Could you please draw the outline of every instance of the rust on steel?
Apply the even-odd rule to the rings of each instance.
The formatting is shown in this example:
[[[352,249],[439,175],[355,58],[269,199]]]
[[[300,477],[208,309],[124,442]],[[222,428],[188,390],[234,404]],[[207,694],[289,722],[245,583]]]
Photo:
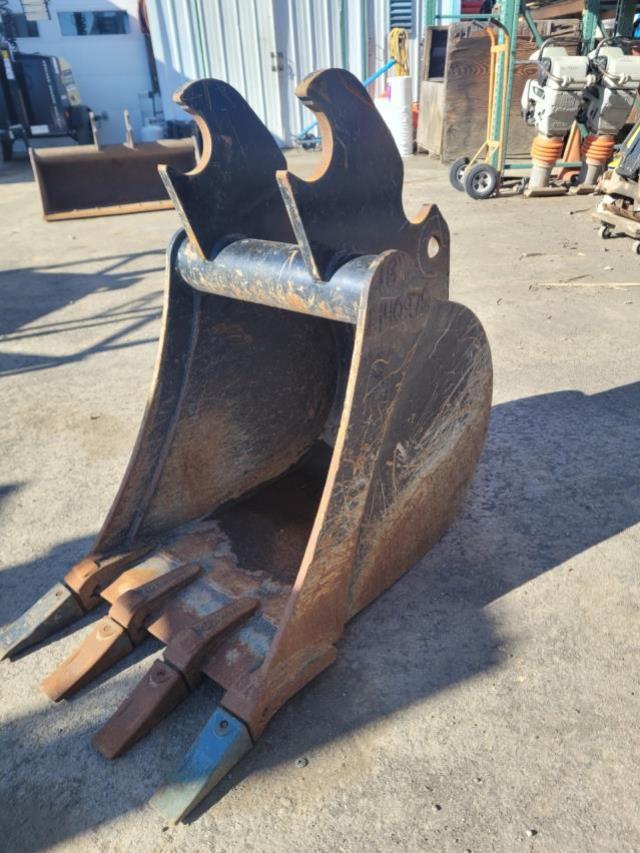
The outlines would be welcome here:
[[[132,745],[146,734],[196,688],[202,677],[202,667],[205,660],[228,633],[236,629],[255,613],[259,606],[259,599],[243,598],[231,602],[176,634],[166,648],[162,660],[156,660],[145,676],[92,740],[92,745],[107,758],[115,758],[127,751]]]
[[[200,123],[204,152],[196,167],[186,174],[169,166],[160,172],[183,225],[168,247],[163,326],[157,365],[139,436],[117,495],[87,559],[66,576],[70,602],[58,588],[31,608],[27,624],[18,620],[0,640],[0,648],[24,647],[44,632],[36,627],[39,612],[70,620],[100,598],[113,605],[96,638],[85,659],[63,665],[63,681],[49,692],[55,697],[95,675],[150,633],[168,648],[93,742],[107,756],[119,755],[182,700],[204,675],[223,687],[220,705],[155,803],[173,820],[182,818],[243,755],[285,701],[333,662],[345,623],[392,584],[431,548],[451,523],[473,474],[486,432],[492,393],[491,353],[481,322],[468,308],[449,299],[449,230],[436,206],[427,205],[411,220],[402,207],[403,164],[391,137],[364,88],[347,71],[332,69],[311,75],[298,86],[297,94],[319,117],[323,139],[323,161],[308,181],[291,174],[271,134],[239,94],[226,83],[206,79],[185,85],[175,97]],[[203,570],[147,607],[149,588],[157,589],[183,565],[196,563]]]
[[[111,607],[107,616],[100,620],[93,632],[86,637],[78,649],[74,652],[50,675],[44,679],[41,685],[43,692],[55,701],[65,698],[87,684],[128,654],[144,640],[146,619],[163,603],[166,598],[191,582],[201,571],[199,564],[185,564],[122,594]]]
[[[191,138],[167,139],[134,145],[123,144],[102,146],[86,145],[37,149],[29,148],[31,164],[40,195],[44,219],[48,221],[106,216],[169,209],[172,205],[158,173],[159,164],[170,164],[177,169],[191,169],[195,164],[195,141]]]
[[[148,545],[120,554],[113,554],[104,556],[96,555],[88,555],[72,567],[65,576],[64,581],[67,587],[73,592],[84,609],[89,610],[97,606],[101,601],[100,592],[121,574],[126,569],[134,565],[152,549]]]

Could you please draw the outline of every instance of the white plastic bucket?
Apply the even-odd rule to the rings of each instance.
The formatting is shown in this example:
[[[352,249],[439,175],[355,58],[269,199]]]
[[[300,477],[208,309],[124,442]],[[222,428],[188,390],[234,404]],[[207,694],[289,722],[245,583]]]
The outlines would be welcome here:
[[[401,76],[390,78],[390,98],[376,98],[374,102],[391,133],[401,156],[406,157],[412,155],[413,148],[412,92],[411,77]]]

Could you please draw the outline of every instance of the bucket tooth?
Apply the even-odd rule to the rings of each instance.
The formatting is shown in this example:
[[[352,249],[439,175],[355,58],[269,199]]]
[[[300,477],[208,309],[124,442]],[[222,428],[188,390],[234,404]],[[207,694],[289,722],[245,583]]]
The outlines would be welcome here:
[[[102,556],[97,554],[91,554],[76,563],[66,574],[63,583],[57,583],[27,611],[10,625],[0,636],[0,660],[19,653],[45,639],[82,617],[86,611],[93,609],[101,602],[100,591],[149,552],[151,548],[147,546],[123,553]]]
[[[177,634],[170,642],[165,651],[164,660],[181,673],[190,689],[194,690],[200,681],[202,666],[207,657],[211,655],[219,643],[231,632],[235,631],[257,611],[260,603],[257,598],[241,598],[225,605]]]
[[[187,684],[181,674],[163,661],[157,659],[145,676],[102,728],[92,739],[92,746],[106,758],[113,759],[123,754],[136,742],[143,737],[189,695]]]
[[[253,746],[247,727],[242,721],[224,709],[219,707],[210,718],[189,750],[169,781],[153,795],[149,803],[172,823],[177,823],[186,817],[214,788]]]
[[[92,745],[107,758],[112,759],[124,753],[138,740],[144,736],[196,687],[202,676],[202,665],[222,640],[254,614],[260,604],[257,599],[244,598],[230,603],[180,632],[171,640],[165,651],[163,660],[157,660],[142,680],[92,740]]]
[[[107,616],[101,619],[94,630],[72,654],[50,675],[41,682],[41,689],[51,700],[56,702],[68,697],[99,676],[125,657],[133,650],[134,646],[125,628]]]
[[[188,563],[176,567],[154,579],[135,588],[128,590],[118,597],[109,611],[109,617],[126,629],[133,643],[137,646],[144,638],[146,633],[145,624],[149,618],[168,598],[193,581],[203,571],[198,563]]]
[[[146,637],[145,622],[156,609],[171,595],[192,581],[202,571],[198,564],[185,564],[169,571],[165,574],[134,589],[128,590],[116,600],[110,609],[108,615],[99,621],[95,629],[71,655],[49,676],[41,684],[41,690],[55,702],[71,695],[117,663],[132,651]]]
[[[45,639],[83,616],[84,611],[73,592],[62,583],[57,583],[28,610],[10,625],[0,636],[0,660],[19,653]]]

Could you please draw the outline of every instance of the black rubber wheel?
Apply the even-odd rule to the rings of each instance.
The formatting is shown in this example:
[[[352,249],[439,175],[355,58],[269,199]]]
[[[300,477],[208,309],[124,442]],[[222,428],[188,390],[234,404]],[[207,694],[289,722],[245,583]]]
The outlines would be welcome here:
[[[469,196],[474,199],[486,199],[493,195],[497,187],[498,181],[498,175],[496,170],[490,165],[486,163],[477,163],[465,172],[464,179],[464,189]]]
[[[612,226],[608,224],[602,224],[598,230],[599,236],[603,239],[608,239],[612,238],[614,230]]]
[[[633,253],[637,255],[640,255],[640,240],[634,240],[631,247]]]
[[[458,191],[463,192],[464,190],[464,175],[469,161],[469,157],[462,157],[455,161],[450,168],[449,173],[449,181],[451,186]]]

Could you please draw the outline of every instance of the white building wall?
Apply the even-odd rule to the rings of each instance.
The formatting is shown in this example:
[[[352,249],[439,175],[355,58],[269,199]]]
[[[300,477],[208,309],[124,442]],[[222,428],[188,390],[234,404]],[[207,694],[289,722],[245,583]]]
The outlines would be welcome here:
[[[100,124],[100,141],[106,144],[124,141],[123,110],[129,109],[135,135],[142,123],[141,101],[138,94],[148,93],[151,83],[143,36],[140,30],[136,0],[120,0],[113,2],[106,0],[50,0],[51,21],[38,21],[40,37],[17,39],[18,49],[23,52],[57,56],[66,59],[70,65],[83,100],[96,114],[105,114]],[[101,11],[112,11],[117,9],[128,12],[130,33],[121,35],[62,36],[58,18],[58,12]],[[18,13],[23,11],[18,0],[10,0],[11,10]]]
[[[388,61],[389,0],[147,0],[152,41],[158,67],[163,106],[167,118],[185,119],[185,115],[172,101],[172,94],[183,83],[201,76],[214,76],[229,82],[244,96],[281,144],[290,144],[293,136],[314,118],[293,95],[297,82],[313,71],[328,67],[346,67],[362,80]],[[413,22],[409,46],[410,66],[414,84],[414,99],[418,100],[419,75],[424,14],[424,0],[412,0]],[[369,92],[374,96],[386,86],[386,75],[370,87]],[[460,0],[440,0],[441,5],[454,4]]]
[[[280,97],[276,87],[274,91],[271,51],[275,50],[274,0],[149,0],[147,5],[151,35],[160,83],[165,118],[183,120],[189,117],[172,101],[173,94],[185,82],[202,77],[214,77],[227,81],[242,93],[251,92],[251,105],[277,136],[283,135]]]

